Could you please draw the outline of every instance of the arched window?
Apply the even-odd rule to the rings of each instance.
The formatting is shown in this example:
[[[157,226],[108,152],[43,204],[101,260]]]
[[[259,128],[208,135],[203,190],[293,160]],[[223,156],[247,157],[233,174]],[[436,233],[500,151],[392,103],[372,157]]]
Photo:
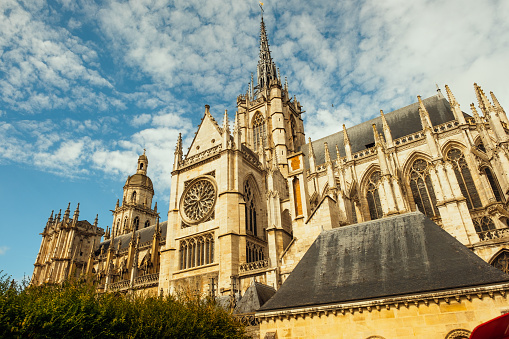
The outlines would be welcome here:
[[[259,245],[247,241],[246,244],[246,262],[248,263],[253,262],[260,261],[265,259],[264,254],[263,247]]]
[[[136,200],[136,191],[135,191],[132,193],[131,202],[134,202],[135,204]]]
[[[135,218],[133,222],[134,231],[137,231],[139,228],[139,217],[135,217]]]
[[[205,265],[213,263],[214,253],[214,241],[213,234],[209,233],[202,236],[199,236],[183,240],[182,239],[180,243],[179,256],[179,266],[181,270]]]
[[[366,197],[368,204],[369,211],[371,220],[382,218],[383,214],[379,195],[378,191],[378,187],[381,177],[381,171],[376,171],[371,174],[367,187]]]
[[[245,212],[245,222],[246,232],[253,235],[257,236],[257,221],[256,206],[252,187],[249,180],[246,180],[244,187]]]
[[[128,230],[128,219],[127,216],[124,220],[123,230],[122,233],[126,233]]]
[[[500,202],[504,202],[504,197],[500,188],[498,181],[496,177],[492,172],[490,168],[486,167],[482,167],[482,171],[485,175],[489,183],[496,200],[496,201]]]
[[[469,209],[482,207],[482,205],[477,191],[472,177],[463,153],[457,148],[453,148],[447,152],[447,158],[453,165],[454,171],[461,191],[463,195],[466,199],[467,205]]]
[[[151,221],[147,220],[144,225],[144,229],[145,228],[150,226],[150,222]]]
[[[436,198],[429,173],[430,165],[425,159],[418,159],[413,162],[410,173],[410,186],[413,198],[418,209],[423,213],[430,218],[439,217],[439,212],[437,206]]]
[[[117,220],[115,232],[115,235],[119,234],[121,231],[121,221],[119,217]]]
[[[509,251],[507,250],[502,250],[499,254],[495,255],[497,256],[491,260],[491,265],[499,269],[508,274],[509,274]]]
[[[253,141],[254,151],[257,152],[262,145],[264,148],[267,146],[266,125],[265,120],[261,114],[261,113],[257,112],[254,117],[253,120]]]
[[[445,337],[445,339],[466,339],[470,338],[471,333],[469,330],[463,329],[457,329],[450,331]]]
[[[472,220],[476,231],[481,241],[497,238],[499,237],[493,232],[496,228],[495,224],[491,218],[487,216],[482,216],[484,217],[476,218]]]

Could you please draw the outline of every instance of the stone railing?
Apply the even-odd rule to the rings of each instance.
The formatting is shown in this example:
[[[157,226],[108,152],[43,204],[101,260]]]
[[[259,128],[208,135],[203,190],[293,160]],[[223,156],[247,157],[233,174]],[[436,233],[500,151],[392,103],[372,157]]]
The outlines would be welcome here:
[[[129,288],[130,284],[130,280],[124,280],[122,281],[121,281],[109,284],[108,289],[114,291],[121,290]]]
[[[184,167],[193,164],[210,157],[220,152],[222,148],[222,144],[220,144],[216,146],[206,150],[188,158],[184,159],[181,163],[179,167]]]
[[[377,152],[376,147],[370,147],[372,148],[365,149],[360,151],[353,154],[352,153],[352,158],[354,159],[358,159],[372,155],[375,155]]]
[[[441,132],[452,129],[459,125],[459,122],[455,120],[453,120],[448,122],[447,122],[433,127],[434,132]]]
[[[486,231],[476,233],[478,234],[481,241],[485,241],[507,237],[509,237],[509,228],[505,228],[501,229],[497,229]]]
[[[134,283],[135,286],[142,286],[155,283],[158,283],[159,279],[159,273],[153,273],[155,274],[150,274],[138,277],[135,278]]]
[[[403,144],[409,142],[417,140],[424,138],[425,134],[421,131],[416,133],[399,138],[394,140],[394,145],[398,146]]]
[[[263,259],[265,260],[261,260],[254,262],[240,264],[240,273],[242,273],[260,269],[268,268],[269,267],[269,263],[268,259]]]

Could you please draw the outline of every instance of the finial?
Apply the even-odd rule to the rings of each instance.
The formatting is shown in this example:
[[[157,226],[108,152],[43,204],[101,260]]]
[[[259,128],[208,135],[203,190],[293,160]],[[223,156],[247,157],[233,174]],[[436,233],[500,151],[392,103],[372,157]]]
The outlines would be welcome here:
[[[116,209],[119,208],[119,199],[117,199],[116,206],[115,207]]]
[[[68,219],[70,215],[70,202],[69,202],[64,214],[64,219]]]
[[[154,212],[157,212],[157,202],[155,202],[154,208]]]
[[[94,227],[97,227],[98,223],[98,215],[97,213],[94,221],[94,225],[93,223]]]
[[[78,203],[76,209],[75,209],[73,218],[76,222],[79,216],[79,209],[80,203]]]
[[[379,136],[376,126],[377,125],[373,123],[372,126],[374,136],[375,144],[378,145],[380,143]]]
[[[325,158],[326,163],[330,163],[332,162],[331,160],[330,153],[328,147],[328,143],[326,142],[324,142],[324,146]]]
[[[446,91],[449,101],[450,104],[453,105],[457,104],[456,98],[454,96],[448,85],[446,83],[445,87]]]
[[[54,221],[53,220],[54,209],[53,211],[52,209],[50,217],[48,218],[48,222]]]
[[[226,130],[229,135],[229,122],[227,110],[225,108],[225,111],[223,121],[223,134]]]
[[[344,144],[346,145],[350,145],[350,142],[349,137],[347,133],[345,124],[343,124],[343,128]]]

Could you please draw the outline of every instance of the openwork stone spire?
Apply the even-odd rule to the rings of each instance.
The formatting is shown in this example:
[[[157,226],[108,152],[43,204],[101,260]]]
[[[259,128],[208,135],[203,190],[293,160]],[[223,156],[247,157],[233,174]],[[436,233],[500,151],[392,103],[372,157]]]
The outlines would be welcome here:
[[[269,87],[271,80],[277,79],[277,69],[271,57],[268,40],[265,27],[262,15],[261,22],[260,45],[260,58],[258,62],[257,70],[257,74],[258,80],[256,88],[259,90]]]

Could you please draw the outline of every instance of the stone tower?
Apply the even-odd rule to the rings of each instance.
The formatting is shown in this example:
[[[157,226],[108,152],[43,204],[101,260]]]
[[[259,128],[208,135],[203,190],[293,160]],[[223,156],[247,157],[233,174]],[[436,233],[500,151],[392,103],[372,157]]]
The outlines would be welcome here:
[[[145,153],[139,156],[136,173],[128,177],[123,188],[123,198],[121,206],[118,200],[113,213],[113,217],[111,233],[113,237],[129,233],[155,224],[157,217],[157,202],[152,210],[152,201],[154,193],[152,181],[147,175],[148,159]]]
[[[283,86],[278,70],[271,56],[265,25],[262,16],[260,34],[260,46],[259,59],[257,67],[257,83],[255,87],[253,76],[247,93],[237,97],[238,121],[241,134],[241,142],[258,154],[262,151],[266,152],[265,157],[277,159],[277,164],[286,168],[287,153],[296,151],[301,145],[305,144],[305,139],[301,107],[296,98],[289,95],[287,80]]]

